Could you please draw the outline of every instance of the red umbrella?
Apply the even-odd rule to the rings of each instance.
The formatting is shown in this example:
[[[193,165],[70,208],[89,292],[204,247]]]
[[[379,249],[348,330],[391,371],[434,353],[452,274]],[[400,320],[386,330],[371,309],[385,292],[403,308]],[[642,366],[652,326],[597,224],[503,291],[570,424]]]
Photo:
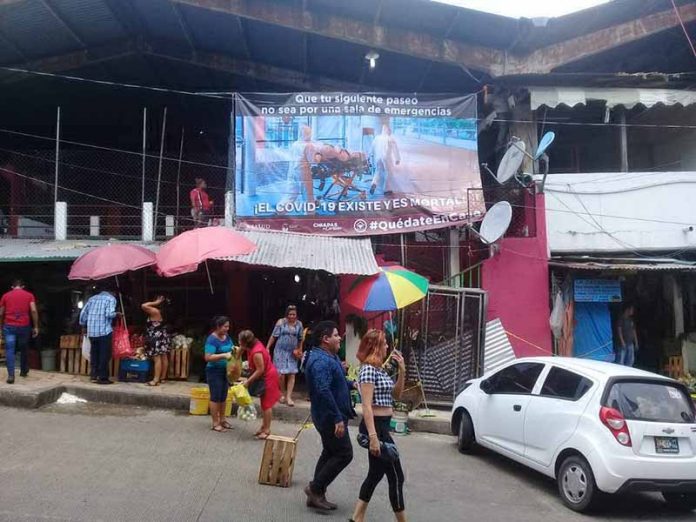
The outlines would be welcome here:
[[[80,256],[72,265],[68,279],[73,280],[98,280],[116,276],[131,270],[136,270],[156,264],[156,256],[152,251],[140,246],[116,243],[98,247]]]
[[[164,277],[171,277],[196,271],[200,263],[205,262],[209,259],[223,258],[249,254],[257,248],[255,244],[240,233],[225,227],[206,227],[192,230],[182,233],[162,246],[157,255],[157,272]]]

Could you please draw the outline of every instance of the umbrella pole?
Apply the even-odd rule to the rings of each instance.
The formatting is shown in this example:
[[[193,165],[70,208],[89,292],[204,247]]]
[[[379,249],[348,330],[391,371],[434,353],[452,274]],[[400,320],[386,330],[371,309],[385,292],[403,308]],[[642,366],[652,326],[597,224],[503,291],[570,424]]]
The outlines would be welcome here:
[[[207,259],[205,262],[205,266],[210,289],[211,293],[211,295],[214,295],[214,289],[213,289],[211,277],[208,264],[208,263]]]
[[[120,284],[118,276],[115,276],[116,284],[117,286],[120,305],[123,323],[123,324],[127,331],[127,326],[125,312],[122,296],[120,289]]]

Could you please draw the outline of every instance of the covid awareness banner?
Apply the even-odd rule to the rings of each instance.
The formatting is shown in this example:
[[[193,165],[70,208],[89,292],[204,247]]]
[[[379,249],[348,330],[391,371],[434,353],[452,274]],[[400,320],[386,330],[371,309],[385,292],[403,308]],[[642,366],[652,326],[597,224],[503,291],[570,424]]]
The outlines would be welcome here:
[[[313,93],[236,95],[234,124],[235,144],[235,210],[239,227],[334,235],[361,235],[390,234],[439,228],[465,223],[482,215],[485,210],[477,154],[476,97],[337,93]]]

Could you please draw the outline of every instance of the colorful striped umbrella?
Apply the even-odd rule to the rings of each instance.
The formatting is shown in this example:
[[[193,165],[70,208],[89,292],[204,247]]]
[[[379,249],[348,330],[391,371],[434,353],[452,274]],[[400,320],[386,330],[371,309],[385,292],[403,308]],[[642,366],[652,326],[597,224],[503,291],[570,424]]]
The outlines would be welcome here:
[[[345,300],[350,305],[363,311],[376,312],[394,311],[405,307],[424,298],[428,290],[428,280],[424,277],[399,266],[380,267],[380,273],[359,279],[353,286]]]

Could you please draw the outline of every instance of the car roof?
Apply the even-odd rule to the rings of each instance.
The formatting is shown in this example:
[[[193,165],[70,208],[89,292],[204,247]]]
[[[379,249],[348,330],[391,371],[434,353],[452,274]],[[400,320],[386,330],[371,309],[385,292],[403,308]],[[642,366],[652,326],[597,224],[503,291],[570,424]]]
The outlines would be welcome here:
[[[517,359],[515,362],[525,361],[526,362],[538,362],[546,364],[552,364],[565,369],[572,370],[582,373],[591,374],[596,378],[606,380],[615,377],[625,377],[648,378],[667,380],[671,380],[670,378],[650,372],[634,368],[607,362],[580,358],[566,357],[559,357],[529,357]]]

